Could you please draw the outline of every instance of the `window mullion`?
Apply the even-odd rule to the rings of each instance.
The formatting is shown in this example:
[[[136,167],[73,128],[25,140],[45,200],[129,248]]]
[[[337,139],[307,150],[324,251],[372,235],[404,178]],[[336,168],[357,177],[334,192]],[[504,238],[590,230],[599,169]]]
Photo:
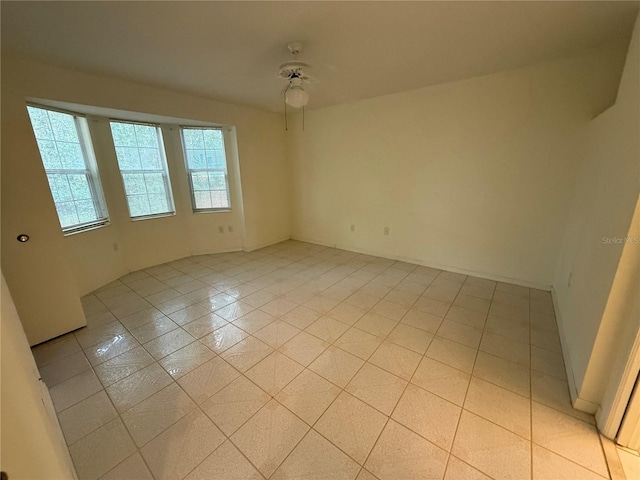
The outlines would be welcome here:
[[[174,211],[175,211],[175,205],[173,205],[173,199],[170,193],[172,191],[169,176],[168,168],[165,163],[165,170],[162,172],[163,176],[163,180],[165,188],[165,195],[166,199],[167,207]],[[158,146],[159,152],[164,152],[164,147],[162,135],[160,128],[156,128],[156,139]],[[174,207],[170,208],[171,204]]]
[[[104,215],[99,197],[94,180],[94,176],[89,167],[86,160],[89,156],[85,143],[81,140],[80,144],[84,161],[85,159],[85,170],[82,174],[86,179],[90,193],[96,216],[101,217]],[[84,133],[81,127],[79,117],[74,117],[74,122],[77,134],[80,139],[84,139]]]

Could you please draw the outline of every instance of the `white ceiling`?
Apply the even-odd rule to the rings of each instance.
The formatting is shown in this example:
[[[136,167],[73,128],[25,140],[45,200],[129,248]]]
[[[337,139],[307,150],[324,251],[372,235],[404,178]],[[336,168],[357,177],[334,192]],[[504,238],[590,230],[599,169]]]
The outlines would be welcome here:
[[[313,66],[311,73],[318,81],[311,89],[310,109],[516,68],[570,54],[608,42],[619,42],[622,49],[629,37],[638,9],[638,2],[595,1],[541,2],[189,2],[1,2],[1,39],[3,51],[12,51],[53,64],[123,78],[269,110],[281,110],[284,80],[277,78],[278,65],[290,59],[285,44],[296,39],[306,46],[300,58]]]

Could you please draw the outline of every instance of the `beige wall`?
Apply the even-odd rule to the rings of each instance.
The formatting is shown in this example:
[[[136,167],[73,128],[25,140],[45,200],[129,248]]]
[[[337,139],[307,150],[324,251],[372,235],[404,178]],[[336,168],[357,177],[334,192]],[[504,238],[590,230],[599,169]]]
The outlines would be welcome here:
[[[192,254],[256,248],[289,238],[288,180],[284,131],[280,115],[105,77],[58,68],[2,54],[2,260],[7,280],[22,318],[30,343],[35,344],[80,326],[84,323],[78,297],[130,271]],[[180,151],[167,151],[177,215],[171,217],[132,222],[128,217],[126,203],[107,124],[104,119],[90,120],[90,129],[94,140],[111,220],[110,226],[92,231],[65,237],[61,233],[25,107],[26,98],[33,98],[233,126],[226,138],[231,142],[237,137],[237,156],[239,163],[230,174],[235,187],[232,213],[196,214],[191,212],[188,188]],[[177,127],[169,125],[162,128],[165,139],[178,136]],[[14,238],[20,233],[31,234],[31,241],[20,245]],[[218,233],[218,227],[233,225],[233,232]]]
[[[11,480],[70,480],[76,477],[54,410],[47,411],[43,403],[44,384],[39,379],[39,374],[13,302],[3,275],[1,282],[1,327],[0,331],[1,345],[1,400],[0,421],[2,425],[0,443],[0,464]]]
[[[589,119],[613,103],[621,62],[619,51],[604,47],[584,55],[518,70],[307,112],[305,132],[293,117],[286,138],[281,116],[111,78],[67,70],[4,55],[2,59],[2,260],[8,281],[32,344],[84,324],[77,297],[131,270],[192,254],[243,248],[253,249],[288,238],[290,233],[297,238],[548,289],[553,282],[575,179],[581,159],[576,151]],[[25,98],[39,98],[235,126],[238,149],[237,191],[243,190],[233,214],[191,214],[183,169],[170,162],[177,216],[138,222],[130,222],[106,123],[100,119],[89,124],[100,155],[100,168],[112,222],[109,227],[68,237],[62,237],[24,106]],[[18,244],[14,236],[25,231],[33,237],[28,244]],[[234,233],[218,234],[218,226],[234,225]],[[165,137],[178,134],[166,126]]]
[[[36,344],[84,325],[85,321],[79,298],[78,289],[72,265],[67,254],[67,245],[62,234],[47,182],[24,104],[24,99],[12,91],[6,78],[7,67],[3,56],[1,148],[1,259],[2,267],[30,344]],[[31,237],[27,243],[17,243],[16,236],[23,233]]]
[[[304,133],[295,119],[290,130],[290,158],[292,174],[292,237],[339,247],[549,289],[551,285],[564,226],[577,164],[573,151],[574,140],[587,121],[613,102],[623,56],[605,48],[576,58],[526,68],[308,112]],[[383,227],[390,227],[389,236],[383,235]]]
[[[640,191],[640,42],[639,22],[636,26],[629,50],[615,105],[592,121],[582,137],[583,147],[580,151],[580,171],[575,190],[564,243],[554,282],[554,290],[569,373],[574,379],[576,389],[573,393],[584,403],[595,409],[602,400],[617,354],[628,352],[640,325],[637,315],[623,313],[637,311],[637,303],[640,299],[637,290],[623,291],[630,282],[637,281],[639,244],[629,244],[625,262],[620,263],[624,245],[603,243],[603,237],[624,237],[636,235],[630,228]],[[614,288],[614,278],[619,286]]]

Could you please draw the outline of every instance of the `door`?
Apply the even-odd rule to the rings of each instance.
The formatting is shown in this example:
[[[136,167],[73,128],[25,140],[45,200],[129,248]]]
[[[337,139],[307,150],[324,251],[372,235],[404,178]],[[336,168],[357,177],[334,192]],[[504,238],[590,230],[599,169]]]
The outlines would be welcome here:
[[[640,393],[639,380],[637,379],[632,395],[629,402],[616,440],[619,445],[638,451],[640,450]]]
[[[77,477],[46,386],[39,378],[39,374],[16,310],[3,276],[1,276],[1,292],[0,333],[2,337],[2,349],[0,353],[0,371],[2,378],[2,389],[0,395],[0,414],[2,418],[0,462],[0,469],[8,474],[8,479],[30,479],[73,480]]]

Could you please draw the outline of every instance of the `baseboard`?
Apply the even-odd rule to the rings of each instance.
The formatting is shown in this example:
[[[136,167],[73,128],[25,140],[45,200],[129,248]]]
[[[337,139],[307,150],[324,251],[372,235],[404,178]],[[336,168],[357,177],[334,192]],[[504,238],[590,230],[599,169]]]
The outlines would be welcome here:
[[[273,245],[289,240],[293,238],[288,235],[275,240],[274,240],[259,244],[255,245],[243,246],[241,251],[250,252]]]
[[[572,404],[575,409],[591,414],[595,414],[599,408],[599,404],[580,398],[578,392],[572,365],[571,358],[569,354],[569,348],[564,328],[564,324],[559,306],[555,289],[552,288],[551,291],[553,304],[556,315],[556,322],[558,329],[562,351]]]
[[[115,281],[133,271],[123,267],[118,273],[110,275],[106,277],[106,281],[97,282],[85,283],[78,287],[79,298],[81,298],[110,283]],[[95,283],[99,283],[97,287]]]
[[[191,256],[209,255],[213,255],[226,253],[239,252],[243,251],[243,247],[234,247],[232,248],[213,250],[208,249],[202,250],[196,250],[191,253],[188,257],[181,257],[183,258],[187,258]],[[164,262],[167,263],[169,262]]]
[[[79,296],[81,297],[87,295],[107,284],[117,280],[122,277],[130,273],[160,265],[192,256],[207,255],[211,254],[212,255],[226,253],[239,252],[243,251],[248,252],[276,244],[291,239],[287,236],[260,245],[247,247],[240,247],[240,246],[229,248],[195,250],[185,256],[180,256],[173,258],[166,259],[150,265],[142,265],[137,268],[123,268],[121,272],[114,277],[113,275],[108,277],[106,281],[96,286],[92,284],[88,287],[79,290]]]
[[[303,242],[310,243],[357,253],[379,257],[418,265],[461,274],[473,276],[489,280],[512,284],[529,288],[533,288],[546,291],[551,291],[551,285],[534,282],[481,272],[426,261],[419,259],[409,257],[389,255],[385,253],[339,244],[332,244],[319,240],[301,236],[292,235],[291,239]]]
[[[578,397],[573,404],[573,407],[577,410],[594,415],[598,411],[599,405],[595,403],[582,399]]]

